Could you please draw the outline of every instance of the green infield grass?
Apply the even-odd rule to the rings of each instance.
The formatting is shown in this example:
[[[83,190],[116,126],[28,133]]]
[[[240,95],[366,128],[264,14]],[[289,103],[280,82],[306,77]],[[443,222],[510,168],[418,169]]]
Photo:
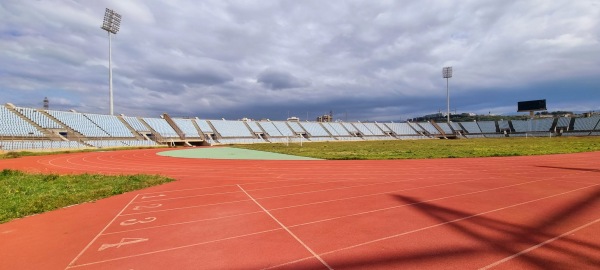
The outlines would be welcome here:
[[[123,150],[146,149],[151,149],[155,148],[166,147],[167,146],[155,146],[149,147],[137,146],[132,147],[127,147],[105,148],[100,148],[78,149],[67,150],[47,151],[35,151],[37,152],[22,150],[24,151],[9,151],[4,153],[0,153],[0,159],[7,159],[23,157],[28,156],[40,156],[62,154],[74,153],[95,152],[118,151]]]
[[[492,138],[448,140],[438,139],[414,140],[369,141],[349,142],[305,142],[301,145],[297,143],[283,144],[264,144],[236,145],[233,147],[279,153],[283,154],[333,160],[354,160],[405,159],[457,158],[478,157],[521,156],[588,152],[600,150],[600,137],[548,137],[534,138]]]
[[[69,175],[45,174],[31,174],[18,171],[5,169],[0,172],[0,224],[13,219],[44,212],[76,204],[92,201],[127,192],[161,184],[172,181],[172,179],[156,175],[124,175],[112,176],[93,174]]]

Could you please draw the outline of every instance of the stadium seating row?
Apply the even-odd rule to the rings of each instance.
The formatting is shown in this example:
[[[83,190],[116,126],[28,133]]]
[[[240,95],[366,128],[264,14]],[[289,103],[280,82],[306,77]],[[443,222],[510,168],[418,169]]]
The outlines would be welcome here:
[[[79,149],[86,148],[86,145],[76,141],[62,141],[40,140],[2,140],[0,143],[0,149],[5,151],[18,150],[30,149],[31,150],[59,149]]]
[[[47,138],[56,134],[62,134],[63,138],[56,138],[51,141],[64,140],[83,142],[77,145],[98,147],[155,146],[159,143],[188,142],[205,142],[213,144],[264,143],[273,142],[308,141],[341,141],[415,139],[452,137],[467,138],[483,138],[537,136],[581,136],[598,135],[600,131],[600,115],[582,118],[573,118],[567,117],[514,120],[460,122],[445,123],[425,122],[382,123],[374,122],[304,122],[296,121],[210,120],[194,118],[172,118],[164,116],[159,118],[122,116],[82,113],[70,111],[42,110],[0,105],[0,140],[9,141],[17,141],[21,139],[42,138],[38,142],[28,141],[32,149],[49,142]],[[27,143],[14,143],[20,147],[27,147]],[[15,149],[5,145],[4,149]],[[73,132],[76,136],[70,137]]]
[[[44,134],[40,132],[37,128],[14,113],[4,106],[0,106],[0,136],[23,136],[40,137],[44,137]]]

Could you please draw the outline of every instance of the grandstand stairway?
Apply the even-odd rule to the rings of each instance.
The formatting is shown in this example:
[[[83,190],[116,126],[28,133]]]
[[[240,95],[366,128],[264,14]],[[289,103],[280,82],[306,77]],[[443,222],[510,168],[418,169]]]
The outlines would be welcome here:
[[[150,139],[159,143],[174,143],[174,141],[172,139],[166,138],[161,135],[159,131],[155,130],[144,118],[141,118],[139,119],[142,124],[147,127],[147,128],[150,132],[153,138],[154,139]]]
[[[553,119],[553,122],[551,126],[550,131],[556,133],[556,128],[558,124],[558,118],[554,118],[556,119]]]
[[[43,110],[38,111],[45,115],[52,120],[60,124],[66,131],[67,138],[61,135],[63,134],[59,134],[62,139],[66,141],[66,140],[75,141],[82,141],[85,137],[84,135],[76,131],[70,127],[66,124],[60,121],[49,113]],[[72,137],[76,139],[68,139]]]
[[[255,123],[258,128],[259,131],[255,131],[255,130],[251,128],[250,124],[246,121],[244,121],[244,123],[248,129],[252,131],[253,136],[259,139],[266,140],[266,133],[263,128],[259,125]]]
[[[164,141],[164,138],[147,123],[146,122],[143,118],[140,117],[139,121],[146,127],[149,132],[150,130],[151,136],[154,137],[149,139],[156,141],[157,142],[161,141],[160,142]]]
[[[117,116],[117,119],[123,123],[131,132],[137,140],[150,140],[145,134],[141,134],[138,132],[125,121],[122,116]]]
[[[214,133],[212,135],[212,139],[215,140],[219,141],[219,139],[223,139],[223,138],[216,128],[214,126],[210,121],[206,121],[209,126],[213,131]]]
[[[39,131],[48,139],[58,141],[66,141],[67,139],[60,135],[60,134],[52,132],[49,130],[42,127],[24,115],[13,107],[11,106],[6,106],[7,109],[12,112],[19,117],[33,126]]]
[[[574,130],[575,122],[576,119],[575,118],[571,118],[570,121],[568,128],[569,131]]]
[[[438,125],[439,124],[433,121],[430,121],[431,124],[437,129],[440,134],[441,135],[433,135],[436,137],[443,139],[456,139],[456,136],[453,134],[446,134],[442,128]]]
[[[508,121],[509,129],[510,129],[510,133],[514,133],[515,131],[515,129],[512,123],[512,121]]]
[[[202,131],[200,127],[196,121],[191,121],[193,126],[195,127],[198,132],[200,137],[202,140],[202,141],[206,142],[207,140],[206,141],[206,136]]]
[[[321,124],[321,126],[325,131],[328,135],[328,136],[333,137],[334,137],[334,133],[333,135],[332,132],[328,130],[328,129],[323,126],[323,123],[319,123],[320,126]]]
[[[183,132],[176,124],[172,119],[167,113],[165,113],[161,116],[163,116],[163,119],[165,119],[169,125],[173,128],[180,138],[181,140],[185,140],[186,138],[185,134]],[[186,142],[188,145],[190,144]]]
[[[108,135],[109,135],[109,138],[114,138],[113,135],[110,135],[112,134],[92,119],[86,115],[84,113],[84,117],[86,118],[92,123],[99,129],[101,130]],[[131,135],[133,135],[132,133]]]

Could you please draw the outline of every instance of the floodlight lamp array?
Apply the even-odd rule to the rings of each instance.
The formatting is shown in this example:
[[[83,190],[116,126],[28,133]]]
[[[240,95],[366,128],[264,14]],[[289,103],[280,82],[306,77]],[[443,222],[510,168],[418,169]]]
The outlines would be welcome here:
[[[119,31],[121,19],[121,15],[117,13],[110,9],[106,8],[103,24],[101,28],[111,33],[115,34]]]
[[[443,70],[443,78],[451,78],[452,76],[452,67],[444,67]]]

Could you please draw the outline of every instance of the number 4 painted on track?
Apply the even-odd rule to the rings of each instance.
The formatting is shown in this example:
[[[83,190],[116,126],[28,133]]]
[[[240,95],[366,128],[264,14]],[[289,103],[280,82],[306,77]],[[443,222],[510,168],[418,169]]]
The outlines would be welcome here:
[[[159,195],[147,195],[142,197],[141,199],[147,199],[152,198],[163,197],[167,195],[161,194]]]
[[[112,247],[118,248],[124,245],[126,245],[144,242],[150,240],[146,238],[122,238],[119,243],[111,244],[103,244],[98,250],[98,251],[102,251],[109,248],[114,248]]]

